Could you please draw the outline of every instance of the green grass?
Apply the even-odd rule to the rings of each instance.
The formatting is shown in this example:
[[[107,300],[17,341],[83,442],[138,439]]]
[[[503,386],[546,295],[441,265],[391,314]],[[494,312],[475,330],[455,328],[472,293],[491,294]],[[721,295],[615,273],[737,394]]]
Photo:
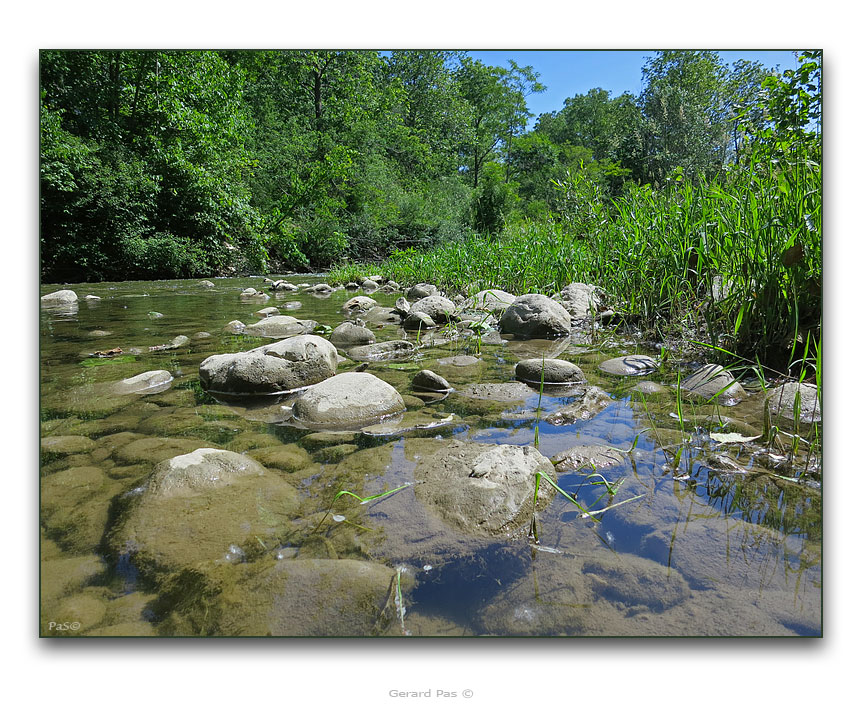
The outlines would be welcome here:
[[[670,182],[662,187],[632,186],[621,197],[592,204],[589,218],[579,223],[563,214],[558,222],[522,221],[510,224],[499,236],[473,234],[443,244],[430,252],[411,249],[393,252],[387,260],[372,267],[346,265],[335,269],[330,276],[332,282],[345,282],[361,273],[377,272],[404,285],[432,282],[449,294],[472,294],[484,288],[499,288],[517,295],[532,292],[552,294],[575,280],[601,286],[613,299],[616,310],[635,315],[661,337],[699,340],[786,370],[798,358],[809,333],[819,342],[822,268],[821,235],[822,172],[819,163],[805,157],[784,152],[755,154],[748,164],[729,168],[720,179],[710,182],[700,178]],[[713,293],[713,281],[717,277],[720,291]]]

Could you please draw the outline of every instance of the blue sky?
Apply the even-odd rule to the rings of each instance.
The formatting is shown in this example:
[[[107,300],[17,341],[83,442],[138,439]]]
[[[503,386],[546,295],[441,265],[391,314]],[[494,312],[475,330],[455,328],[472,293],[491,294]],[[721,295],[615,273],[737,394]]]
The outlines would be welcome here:
[[[527,99],[530,110],[536,115],[561,109],[566,98],[579,94],[585,94],[592,88],[601,88],[609,91],[612,97],[616,97],[627,91],[637,95],[641,90],[641,70],[647,58],[654,56],[654,52],[649,50],[536,50],[530,51],[510,50],[483,50],[467,52],[473,57],[489,65],[508,67],[508,60],[512,58],[519,66],[530,65],[540,74],[540,81],[548,87],[544,93],[531,95]],[[729,64],[740,59],[759,61],[767,68],[778,66],[780,70],[797,66],[793,52],[768,50],[750,51],[735,50],[718,52],[722,60]]]

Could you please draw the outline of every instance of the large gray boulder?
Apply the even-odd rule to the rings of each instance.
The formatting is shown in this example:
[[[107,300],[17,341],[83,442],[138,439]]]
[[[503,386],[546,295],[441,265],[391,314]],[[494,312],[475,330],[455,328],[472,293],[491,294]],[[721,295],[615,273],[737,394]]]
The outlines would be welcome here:
[[[310,387],[294,403],[294,415],[299,422],[311,427],[351,427],[364,425],[383,417],[404,411],[406,407],[402,397],[395,388],[370,373],[360,372],[349,372],[339,374]]]
[[[342,313],[348,316],[354,316],[367,311],[378,305],[377,301],[367,296],[359,295],[347,300],[341,308]]]
[[[569,336],[571,332],[571,317],[561,304],[544,295],[538,294],[528,294],[516,298],[503,314],[499,323],[501,333],[514,335],[519,338],[539,338],[552,339]]]
[[[419,283],[413,286],[406,292],[406,297],[411,300],[418,300],[429,296],[438,295],[438,290],[435,285],[424,283]]]
[[[44,295],[40,299],[40,303],[42,307],[63,307],[75,304],[78,300],[77,294],[73,290],[64,289]]]
[[[530,521],[534,510],[534,498],[537,471],[556,482],[556,476],[553,464],[531,446],[485,444],[455,440],[435,453],[421,458],[414,471],[416,498],[425,504],[431,512],[459,530],[474,534],[489,536],[512,532],[522,528]],[[539,482],[539,503],[545,503],[553,496],[553,490],[547,482]]]
[[[450,299],[437,295],[431,295],[414,302],[410,309],[410,314],[419,313],[427,314],[436,324],[446,324],[452,319],[456,319],[455,312],[456,306]]]
[[[200,365],[199,373],[202,386],[206,390],[218,393],[248,395],[283,393],[317,383],[333,375],[337,367],[337,350],[328,340],[313,335],[301,335],[236,354],[218,354],[207,358]]]
[[[373,344],[377,341],[374,333],[365,327],[349,322],[344,322],[336,327],[332,332],[329,340],[337,347],[343,349],[357,346]]]
[[[747,394],[740,384],[736,382],[732,374],[721,366],[717,364],[708,364],[701,367],[681,382],[680,388],[701,397],[713,400],[723,405],[731,406],[740,402]]]
[[[558,384],[585,383],[586,379],[582,370],[576,364],[560,359],[547,359],[536,358],[520,361],[515,367],[515,375],[517,379],[538,387],[542,383],[549,385]]]
[[[582,319],[595,316],[604,308],[604,293],[594,285],[573,282],[562,289],[555,297],[570,314],[574,319]]]
[[[250,336],[256,336],[272,338],[282,338],[311,333],[317,325],[318,321],[310,320],[300,320],[288,315],[275,315],[246,326],[243,333]]]

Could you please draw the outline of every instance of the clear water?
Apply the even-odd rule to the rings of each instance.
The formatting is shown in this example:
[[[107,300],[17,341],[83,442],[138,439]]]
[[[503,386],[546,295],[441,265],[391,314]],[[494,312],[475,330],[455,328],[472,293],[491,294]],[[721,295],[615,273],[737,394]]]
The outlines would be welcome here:
[[[685,401],[682,426],[674,416],[677,367],[668,362],[645,379],[663,384],[668,392],[642,397],[633,390],[642,379],[606,376],[596,366],[603,360],[627,353],[658,354],[634,332],[582,332],[563,342],[479,342],[475,336],[424,338],[414,361],[369,364],[367,369],[408,395],[415,370],[428,367],[447,377],[456,392],[422,407],[423,420],[454,418],[432,432],[333,440],[331,448],[300,450],[307,431],[294,426],[280,401],[219,401],[200,390],[198,364],[211,354],[246,350],[271,341],[224,332],[229,320],[252,323],[261,308],[300,302],[282,313],[334,327],[344,320],[340,305],[362,291],[339,290],[326,298],[307,293],[274,293],[268,302],[243,302],[238,294],[246,287],[266,288],[261,278],[215,279],[216,288],[204,289],[197,280],[69,285],[80,296],[76,310],[42,310],[40,322],[42,623],[43,635],[93,635],[258,634],[260,624],[245,618],[267,590],[247,578],[276,564],[304,559],[355,560],[396,569],[403,584],[380,597],[383,620],[367,634],[399,636],[525,635],[610,636],[671,635],[821,635],[821,506],[819,457],[802,443],[797,450],[764,449],[761,441],[719,445],[708,433],[735,431],[750,437],[761,431],[763,397],[753,386],[749,399],[730,409]],[[279,446],[299,452],[303,468],[267,467],[298,491],[298,508],[257,556],[226,544],[223,557],[196,559],[235,569],[220,571],[212,614],[201,611],[203,585],[147,571],[110,545],[111,532],[123,516],[126,501],[140,491],[155,463],[167,454],[164,440],[174,440],[174,455],[202,445],[249,454]],[[433,520],[410,487],[364,504],[345,496],[332,505],[339,488],[367,497],[412,482],[417,459],[452,438],[492,444],[535,445],[548,458],[581,443],[628,449],[623,464],[599,470],[617,490],[614,496],[588,469],[558,474],[558,487],[598,514],[588,517],[559,493],[534,515],[535,523],[494,538],[464,533]],[[592,417],[559,426],[538,419],[576,399],[571,391],[537,392],[515,403],[480,403],[459,394],[468,384],[512,382],[515,362],[543,355],[570,360],[584,369],[588,383],[610,394],[610,405]],[[118,399],[104,393],[113,382],[155,369],[168,370],[174,378],[168,390]],[[342,604],[326,592],[315,592],[315,612],[333,611],[332,629],[338,635]],[[378,340],[418,338],[394,324],[373,330]],[[131,453],[127,445],[141,439],[154,439],[153,455]],[[470,366],[441,365],[440,360],[463,354],[480,359]],[[281,634],[302,635],[307,623],[279,623]],[[180,334],[191,339],[178,349],[156,350]],[[400,294],[370,294],[382,305],[392,305]],[[123,353],[99,360],[91,354],[117,348]],[[339,370],[354,370],[359,363],[345,358]],[[319,278],[295,275],[290,281],[316,283]],[[386,614],[386,603],[403,610]],[[42,295],[61,288],[43,285]]]

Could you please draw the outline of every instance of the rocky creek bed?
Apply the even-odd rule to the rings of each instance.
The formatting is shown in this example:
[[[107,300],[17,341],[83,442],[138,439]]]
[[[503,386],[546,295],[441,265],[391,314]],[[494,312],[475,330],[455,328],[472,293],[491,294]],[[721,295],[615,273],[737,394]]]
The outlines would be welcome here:
[[[40,328],[40,438],[41,620],[43,635],[462,636],[817,635],[821,633],[821,524],[820,408],[813,385],[750,380],[711,361],[675,359],[612,312],[600,289],[575,282],[553,297],[488,290],[468,298],[449,297],[430,284],[406,288],[376,278],[334,289],[318,277],[249,278],[43,286]]]

